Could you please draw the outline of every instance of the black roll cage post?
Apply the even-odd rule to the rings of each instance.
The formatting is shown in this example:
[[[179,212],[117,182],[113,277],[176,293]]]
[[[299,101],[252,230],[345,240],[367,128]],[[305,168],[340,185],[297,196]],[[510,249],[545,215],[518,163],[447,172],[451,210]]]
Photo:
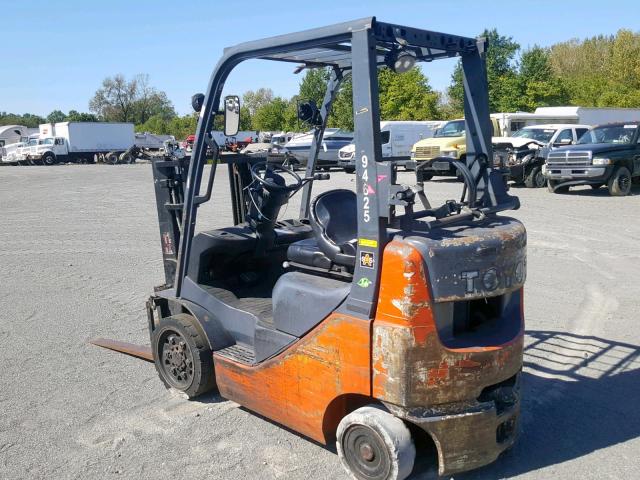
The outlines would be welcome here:
[[[185,184],[182,223],[174,287],[176,297],[181,297],[183,280],[186,275],[198,206],[211,198],[216,161],[212,169],[205,194],[199,196],[207,146],[213,151],[214,158],[218,158],[219,149],[211,134],[214,116],[218,114],[222,91],[228,75],[241,62],[250,59],[261,59],[294,63],[308,68],[329,67],[331,72],[321,110],[322,123],[315,131],[306,172],[306,177],[312,177],[331,106],[344,75],[350,72],[352,77],[356,154],[356,179],[358,218],[358,252],[351,292],[343,307],[349,314],[365,318],[373,317],[377,298],[382,252],[388,240],[388,227],[394,223],[395,205],[403,205],[394,200],[400,188],[395,185],[395,169],[391,162],[382,160],[380,137],[380,119],[377,74],[378,67],[386,65],[401,52],[413,55],[417,61],[430,61],[441,58],[461,57],[465,94],[464,103],[467,133],[467,165],[476,185],[476,207],[486,214],[519,207],[517,198],[508,195],[501,174],[493,169],[493,162],[485,58],[486,40],[463,37],[379,22],[373,17],[245,43],[226,49],[212,74],[200,113],[190,167]],[[300,218],[308,218],[313,180],[304,185]],[[359,262],[362,253],[368,253],[373,262]]]

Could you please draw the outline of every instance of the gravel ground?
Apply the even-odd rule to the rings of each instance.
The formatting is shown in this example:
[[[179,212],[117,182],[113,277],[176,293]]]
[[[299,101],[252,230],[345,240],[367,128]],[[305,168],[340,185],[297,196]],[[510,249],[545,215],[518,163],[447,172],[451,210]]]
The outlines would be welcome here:
[[[162,283],[163,277],[150,165],[118,166],[0,167],[0,379],[0,479],[70,478],[319,479],[346,479],[334,452],[304,439],[215,395],[193,402],[164,389],[152,364],[87,345],[87,339],[100,336],[148,344],[144,303],[155,284]],[[466,479],[633,478],[640,469],[640,374],[638,312],[640,285],[637,281],[640,237],[640,195],[616,199],[587,188],[564,195],[552,195],[543,190],[513,189],[524,206],[512,214],[525,222],[529,233],[528,270],[525,304],[528,331],[524,391],[522,436],[515,447],[491,466],[455,478]],[[204,227],[222,226],[231,222],[225,184],[219,184],[213,201],[199,212]],[[429,195],[439,200],[457,197],[460,185],[447,179],[428,183]],[[334,172],[332,181],[319,183],[319,189],[353,186],[354,176]],[[434,478],[433,469],[416,474],[414,478]],[[296,204],[287,213],[294,217]]]

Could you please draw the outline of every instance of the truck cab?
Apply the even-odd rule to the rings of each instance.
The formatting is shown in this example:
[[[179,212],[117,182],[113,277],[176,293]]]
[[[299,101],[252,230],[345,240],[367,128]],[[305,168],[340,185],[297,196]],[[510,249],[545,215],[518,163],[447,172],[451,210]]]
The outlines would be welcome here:
[[[37,164],[52,165],[58,163],[61,157],[66,157],[69,152],[66,140],[62,137],[48,137],[38,139],[36,143],[28,147],[27,159]]]
[[[632,181],[637,180],[640,176],[640,122],[615,123],[596,126],[589,130],[578,140],[577,144],[559,148],[549,153],[543,172],[548,181],[548,190],[555,193],[566,192],[573,186],[589,185],[596,190],[605,184],[612,196],[624,196],[630,193]]]
[[[448,122],[436,132],[432,138],[421,140],[414,144],[411,150],[411,160],[415,161],[417,165],[425,161],[432,161],[431,165],[420,169],[424,179],[428,179],[435,175],[450,176],[457,176],[457,168],[447,160],[459,160],[463,162],[466,160],[466,130],[465,119],[456,119]],[[492,136],[500,135],[500,127],[497,119],[490,118],[492,129]],[[437,157],[443,157],[446,161],[439,162]]]

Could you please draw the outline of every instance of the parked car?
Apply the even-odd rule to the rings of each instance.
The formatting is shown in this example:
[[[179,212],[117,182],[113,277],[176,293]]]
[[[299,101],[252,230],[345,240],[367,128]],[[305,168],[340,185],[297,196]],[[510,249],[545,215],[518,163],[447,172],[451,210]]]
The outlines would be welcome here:
[[[510,137],[493,137],[495,158],[499,158],[498,165],[507,169],[508,179],[531,188],[539,188],[546,186],[546,179],[542,173],[542,167],[549,152],[557,148],[575,143],[591,127],[587,125],[559,124],[546,124],[526,127],[516,132]]]
[[[578,141],[576,145],[566,146],[550,152],[543,172],[548,181],[548,189],[552,192],[567,192],[571,186],[586,185],[596,188],[606,185],[611,195],[616,196],[624,196],[630,193],[632,181],[637,180],[640,175],[640,122],[614,123],[594,127],[585,133]]]

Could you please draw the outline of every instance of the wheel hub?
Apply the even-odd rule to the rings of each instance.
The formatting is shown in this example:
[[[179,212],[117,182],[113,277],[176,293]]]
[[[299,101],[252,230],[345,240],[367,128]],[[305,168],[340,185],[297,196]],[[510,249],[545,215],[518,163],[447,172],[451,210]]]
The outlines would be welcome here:
[[[191,352],[182,336],[176,332],[171,331],[165,333],[161,348],[162,365],[167,378],[171,384],[176,387],[181,388],[190,384],[193,377],[193,361]]]
[[[363,443],[360,447],[360,455],[362,459],[368,462],[371,462],[375,457],[375,453],[373,449],[370,444],[367,443]]]
[[[381,480],[387,478],[391,468],[391,460],[386,450],[384,442],[377,432],[367,426],[361,425],[353,425],[345,431],[343,439],[343,444],[345,459],[351,470],[358,473],[358,478],[363,478],[369,480]]]

